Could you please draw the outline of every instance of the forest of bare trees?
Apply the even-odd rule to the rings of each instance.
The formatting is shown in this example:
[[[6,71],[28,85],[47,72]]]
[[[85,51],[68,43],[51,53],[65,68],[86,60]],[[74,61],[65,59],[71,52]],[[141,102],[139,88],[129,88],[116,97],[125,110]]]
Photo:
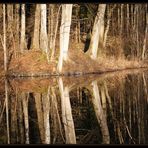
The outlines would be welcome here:
[[[138,4],[98,4],[94,3],[74,4],[32,4],[26,3],[28,4],[0,4],[0,24],[1,22],[0,37],[1,38],[0,45],[1,51],[4,51],[4,68],[6,72],[9,67],[9,63],[13,60],[19,58],[19,55],[22,55],[28,51],[40,51],[45,54],[48,64],[55,62],[57,71],[62,72],[64,62],[69,62],[72,60],[69,58],[70,48],[74,51],[82,51],[85,55],[90,56],[92,60],[97,60],[101,57],[108,59],[112,57],[116,59],[139,60],[147,60],[148,54],[147,50],[148,46],[147,38],[148,16],[148,8],[146,3]]]

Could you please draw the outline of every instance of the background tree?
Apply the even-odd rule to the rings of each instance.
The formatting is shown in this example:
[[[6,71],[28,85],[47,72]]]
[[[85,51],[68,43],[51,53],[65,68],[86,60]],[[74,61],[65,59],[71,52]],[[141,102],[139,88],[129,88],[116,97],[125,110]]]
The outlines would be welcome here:
[[[98,9],[97,16],[96,14],[95,21],[93,27],[91,39],[90,43],[90,47],[89,48],[92,59],[96,59],[97,57],[98,49],[99,39],[100,41],[99,36],[100,38],[100,32],[104,32],[100,30],[105,28],[100,26],[103,25],[104,17],[106,6],[106,4],[99,4]]]
[[[22,53],[24,49],[25,50],[27,48],[26,45],[26,35],[25,34],[26,30],[25,27],[26,29],[26,24],[25,17],[26,19],[25,14],[25,4],[22,4],[21,7],[21,34],[20,45],[21,51]]]

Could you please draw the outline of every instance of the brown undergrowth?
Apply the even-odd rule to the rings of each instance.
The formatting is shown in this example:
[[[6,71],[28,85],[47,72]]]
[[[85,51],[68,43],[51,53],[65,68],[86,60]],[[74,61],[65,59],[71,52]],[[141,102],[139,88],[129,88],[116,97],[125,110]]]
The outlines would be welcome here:
[[[148,63],[136,60],[129,61],[124,59],[125,58],[120,58],[116,59],[113,57],[101,58],[103,57],[96,59],[98,60],[92,60],[87,54],[80,50],[75,49],[70,49],[68,55],[68,61],[63,63],[63,69],[62,74],[69,75],[78,74],[97,73],[102,73],[110,71],[114,71],[128,69],[138,68],[147,67]],[[18,76],[41,76],[45,74],[48,75],[54,75],[58,74],[56,68],[57,70],[57,62],[58,61],[54,60],[48,63],[47,60],[46,54],[42,52],[39,50],[26,50],[23,54],[19,55],[16,59],[13,55],[8,68],[8,73],[11,77],[11,75]],[[3,65],[3,61],[1,59],[1,65]],[[1,70],[2,68],[4,66],[1,66]],[[1,73],[3,73],[2,70]]]

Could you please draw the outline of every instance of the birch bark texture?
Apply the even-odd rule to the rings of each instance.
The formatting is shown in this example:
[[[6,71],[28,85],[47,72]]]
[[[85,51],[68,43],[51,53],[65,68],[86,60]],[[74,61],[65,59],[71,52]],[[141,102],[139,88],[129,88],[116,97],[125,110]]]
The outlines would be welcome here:
[[[96,15],[93,27],[91,41],[90,40],[90,45],[89,50],[91,54],[91,58],[94,59],[98,58],[97,57],[98,50],[98,46],[100,41],[100,35],[102,31],[100,30],[105,28],[100,26],[103,24],[104,24],[104,17],[106,6],[106,4],[99,4],[98,9],[97,15]]]
[[[42,4],[40,5],[41,9],[41,21],[40,36],[40,46],[41,50],[46,51],[44,52],[48,53],[48,43],[47,28],[47,8],[46,4]]]
[[[67,61],[68,57],[68,49],[69,45],[70,29],[71,24],[72,8],[72,4],[63,4],[62,7],[62,15],[61,19],[60,34],[60,53],[58,65],[58,71],[61,72],[62,70],[63,60],[66,61]]]
[[[25,22],[26,22],[25,11],[25,4],[22,4],[21,9],[21,37],[20,44],[21,52],[23,52],[26,48],[26,40],[25,37],[26,39],[25,32],[26,28],[24,27],[26,27]]]

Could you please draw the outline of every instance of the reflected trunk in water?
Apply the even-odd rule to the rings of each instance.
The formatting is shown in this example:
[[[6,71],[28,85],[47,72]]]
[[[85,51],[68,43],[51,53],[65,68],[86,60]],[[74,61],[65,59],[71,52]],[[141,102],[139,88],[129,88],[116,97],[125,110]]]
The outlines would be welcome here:
[[[9,100],[8,95],[8,83],[6,79],[5,82],[5,94],[6,108],[6,118],[7,132],[7,143],[10,144],[10,137],[9,124],[9,109],[8,98]]]
[[[25,95],[27,94],[23,93],[22,92],[21,96],[23,108],[24,119],[25,127],[25,133],[26,139],[25,143],[28,144],[29,144],[29,123],[28,110],[28,100],[29,94]]]
[[[91,77],[86,78],[84,83],[84,76],[81,78],[62,77],[55,79],[54,83],[46,83],[46,86],[42,85],[41,81],[36,81],[39,86],[35,86],[28,88],[29,85],[33,85],[27,80],[22,80],[16,81],[21,83],[15,83],[15,79],[11,81],[4,80],[2,84],[3,88],[0,92],[1,99],[0,102],[0,143],[25,144],[69,144],[98,144],[102,143],[107,144],[147,144],[148,132],[147,116],[148,112],[147,108],[148,102],[147,100],[148,96],[147,92],[148,90],[147,85],[148,81],[147,72],[140,72],[137,74],[122,74],[120,77],[120,73],[107,76],[99,76],[92,79],[86,84],[86,79],[90,80]],[[28,84],[26,89],[24,82]],[[47,81],[51,78],[45,80]]]
[[[76,142],[75,130],[74,125],[72,114],[70,101],[69,94],[69,89],[66,85],[65,88],[63,82],[62,78],[59,78],[58,82],[59,86],[60,93],[61,95],[61,100],[62,114],[62,118],[64,126],[65,131],[66,143],[69,144],[75,144]]]
[[[110,137],[107,124],[106,117],[104,115],[102,107],[101,102],[99,91],[97,83],[97,81],[93,81],[92,83],[93,91],[93,96],[95,97],[92,97],[92,102],[94,106],[94,108],[98,122],[100,123],[101,130],[103,138],[103,143],[105,144],[109,144],[110,142]]]

